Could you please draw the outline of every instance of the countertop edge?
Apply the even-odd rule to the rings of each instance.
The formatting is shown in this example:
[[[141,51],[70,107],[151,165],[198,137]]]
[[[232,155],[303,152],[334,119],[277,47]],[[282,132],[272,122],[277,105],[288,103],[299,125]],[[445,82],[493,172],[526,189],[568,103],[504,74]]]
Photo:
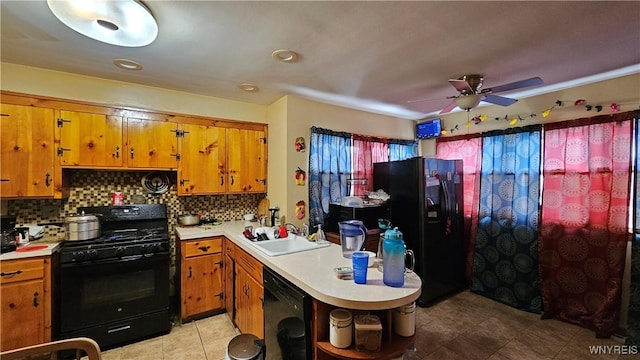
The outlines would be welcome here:
[[[28,246],[47,245],[46,249],[30,251],[22,252],[13,251],[6,253],[0,254],[0,261],[23,259],[44,256],[51,256],[60,249],[61,242],[57,241],[32,241]]]

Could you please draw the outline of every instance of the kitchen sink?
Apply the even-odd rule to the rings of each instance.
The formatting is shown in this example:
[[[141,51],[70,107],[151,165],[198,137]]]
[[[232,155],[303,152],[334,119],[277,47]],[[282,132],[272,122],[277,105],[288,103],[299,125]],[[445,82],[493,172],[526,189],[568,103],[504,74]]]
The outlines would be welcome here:
[[[322,244],[318,244],[315,242],[308,241],[306,237],[302,237],[297,235],[289,234],[287,238],[283,238],[261,241],[251,241],[250,243],[259,250],[270,256],[276,256],[293,253],[311,250],[330,246],[329,242]]]

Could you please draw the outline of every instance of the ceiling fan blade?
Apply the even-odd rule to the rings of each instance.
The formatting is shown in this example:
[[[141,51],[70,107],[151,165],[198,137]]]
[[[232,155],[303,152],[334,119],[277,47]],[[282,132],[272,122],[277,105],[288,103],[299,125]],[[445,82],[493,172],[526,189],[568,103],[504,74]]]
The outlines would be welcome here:
[[[474,91],[466,80],[455,79],[451,79],[447,81],[449,81],[451,85],[459,91],[461,92],[466,90],[472,93],[474,92]]]
[[[490,92],[494,93],[512,90],[527,87],[543,84],[543,80],[539,77],[535,77],[531,78],[502,85],[483,90],[486,92]]]
[[[453,110],[457,105],[455,101],[452,101],[452,102],[440,111],[439,114],[444,114],[449,112]]]
[[[518,100],[510,98],[495,95],[489,94],[485,95],[485,96],[482,101],[487,102],[498,105],[504,106],[508,106],[518,101]]]

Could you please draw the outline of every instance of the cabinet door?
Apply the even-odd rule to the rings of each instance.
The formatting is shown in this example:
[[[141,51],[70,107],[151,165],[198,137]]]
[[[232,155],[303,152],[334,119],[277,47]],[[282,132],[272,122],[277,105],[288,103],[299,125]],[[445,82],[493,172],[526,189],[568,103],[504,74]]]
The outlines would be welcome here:
[[[234,265],[234,261],[232,257],[228,255],[225,255],[224,264],[224,294],[225,308],[232,320],[234,317]]]
[[[180,149],[181,159],[179,167],[178,184],[178,195],[224,193],[226,190],[227,182],[225,178],[226,156],[226,129],[217,127],[191,124],[183,124],[184,136],[180,141]]]
[[[5,284],[0,288],[0,299],[1,344],[0,351],[33,345],[45,342],[50,340],[45,339],[45,312],[43,303],[44,293],[44,282],[41,278],[40,280],[19,282],[15,283]]]
[[[123,167],[123,156],[122,117],[116,116],[61,110],[58,125],[60,132],[60,165],[67,166],[110,167]]]
[[[181,271],[182,275],[181,291],[182,309],[181,314],[183,318],[202,313],[223,308],[224,304],[222,298],[222,268],[221,270],[222,253],[215,253],[217,254],[187,258],[182,261]]]
[[[54,140],[54,114],[52,109],[38,108],[28,106],[1,104],[0,129],[1,162],[0,173],[0,197],[53,197],[55,187],[53,183],[55,151]]]
[[[266,139],[264,131],[241,129],[230,129],[227,130],[228,154],[228,175],[229,180],[228,192],[266,192]]]
[[[129,168],[170,169],[177,168],[178,140],[177,136],[178,124],[170,122],[149,120],[132,118],[127,118],[127,164]]]
[[[264,312],[263,308],[264,298],[264,291],[263,284],[258,282],[257,280],[250,276],[246,276],[247,294],[247,306],[248,311],[247,316],[247,332],[255,335],[259,338],[264,338]]]

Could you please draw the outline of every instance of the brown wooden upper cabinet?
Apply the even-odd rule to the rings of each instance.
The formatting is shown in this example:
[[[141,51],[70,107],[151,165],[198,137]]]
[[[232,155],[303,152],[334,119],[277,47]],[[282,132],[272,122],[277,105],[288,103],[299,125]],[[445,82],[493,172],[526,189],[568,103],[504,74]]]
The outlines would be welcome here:
[[[267,177],[266,173],[267,169],[266,154],[266,135],[264,130],[258,130],[231,128],[227,130],[227,143],[229,144],[227,157],[228,175],[228,192],[232,193],[236,192],[240,193],[251,192],[265,192],[267,188]]]
[[[1,149],[0,164],[0,197],[6,198],[25,197],[53,197],[55,189],[54,178],[55,149],[54,142],[54,109],[8,104],[1,104],[0,129],[0,143]]]
[[[179,159],[178,148],[178,137],[179,131],[177,123],[171,122],[132,118],[127,118],[127,147],[126,152],[127,164],[128,168],[173,169],[177,168]]]
[[[178,195],[198,194],[266,192],[266,135],[264,130],[219,127],[206,125],[182,124],[183,136],[181,140],[181,156],[178,180]]]
[[[212,126],[189,124],[183,124],[184,135],[181,139],[181,157],[178,175],[178,195],[201,194],[213,194],[226,192],[227,187],[226,172],[226,129]]]
[[[73,111],[61,110],[57,123],[60,132],[59,138],[60,142],[57,151],[61,166],[73,166],[106,168],[123,166],[123,118],[119,116]]]

